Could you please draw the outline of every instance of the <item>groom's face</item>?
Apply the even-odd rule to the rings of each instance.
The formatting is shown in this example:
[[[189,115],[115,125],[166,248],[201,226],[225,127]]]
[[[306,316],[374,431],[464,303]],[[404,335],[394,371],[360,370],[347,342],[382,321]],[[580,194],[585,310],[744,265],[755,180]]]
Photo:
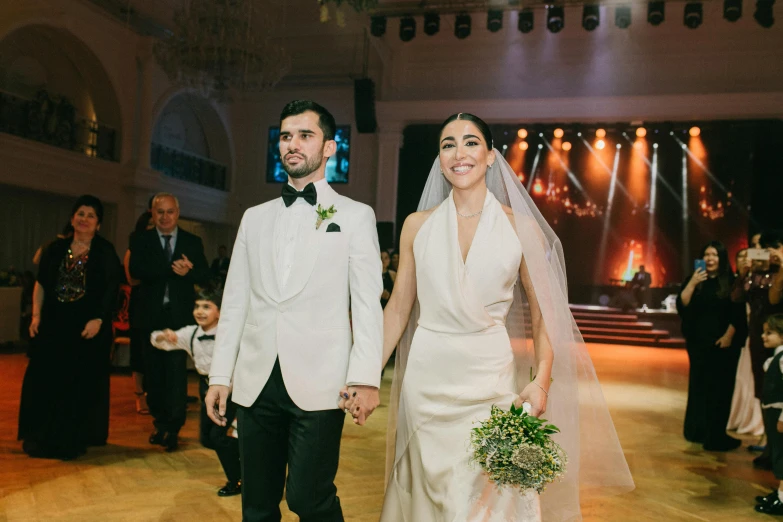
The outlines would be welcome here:
[[[318,124],[319,116],[314,112],[309,111],[286,118],[281,122],[279,147],[282,164],[284,169],[291,178],[304,178],[323,168],[326,161],[334,152],[335,144],[334,140],[324,140],[324,135]]]

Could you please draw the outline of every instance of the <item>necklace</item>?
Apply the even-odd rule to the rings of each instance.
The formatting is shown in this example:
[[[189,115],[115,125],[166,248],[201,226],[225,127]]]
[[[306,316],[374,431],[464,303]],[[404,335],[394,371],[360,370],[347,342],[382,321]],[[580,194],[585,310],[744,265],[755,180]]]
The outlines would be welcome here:
[[[480,215],[483,213],[483,209],[476,212],[475,213],[466,215],[461,213],[455,208],[456,212],[460,217],[467,218],[472,218]]]

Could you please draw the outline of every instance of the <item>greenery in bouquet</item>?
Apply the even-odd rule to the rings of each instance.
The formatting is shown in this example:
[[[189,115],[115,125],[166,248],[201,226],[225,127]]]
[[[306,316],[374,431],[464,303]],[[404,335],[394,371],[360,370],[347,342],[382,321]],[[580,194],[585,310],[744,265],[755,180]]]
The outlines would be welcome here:
[[[557,427],[529,414],[513,405],[508,411],[492,405],[490,417],[471,431],[472,460],[478,464],[497,485],[517,487],[523,491],[533,489],[540,493],[551,483],[563,477],[566,467],[567,457],[562,448],[550,436],[560,431]]]

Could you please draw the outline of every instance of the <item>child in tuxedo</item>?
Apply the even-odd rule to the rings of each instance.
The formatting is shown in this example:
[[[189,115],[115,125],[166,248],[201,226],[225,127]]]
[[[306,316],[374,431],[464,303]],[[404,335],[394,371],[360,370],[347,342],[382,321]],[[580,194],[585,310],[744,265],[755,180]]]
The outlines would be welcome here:
[[[773,473],[780,482],[778,488],[764,497],[755,497],[758,504],[755,508],[757,512],[774,515],[783,515],[783,314],[775,314],[768,317],[763,326],[762,340],[765,348],[774,350],[773,356],[764,363],[765,372],[762,399],[762,410],[767,442],[770,449]]]
[[[167,329],[152,332],[151,344],[160,350],[185,350],[193,359],[199,376],[199,392],[202,403],[200,417],[200,441],[205,447],[215,450],[228,480],[225,486],[218,491],[218,496],[233,496],[241,493],[241,474],[238,439],[228,433],[236,413],[236,405],[228,398],[226,417],[228,421],[225,427],[218,426],[209,419],[204,401],[209,386],[208,379],[212,358],[215,335],[220,314],[221,290],[206,288],[197,292],[193,314],[197,324],[187,326],[176,331]]]

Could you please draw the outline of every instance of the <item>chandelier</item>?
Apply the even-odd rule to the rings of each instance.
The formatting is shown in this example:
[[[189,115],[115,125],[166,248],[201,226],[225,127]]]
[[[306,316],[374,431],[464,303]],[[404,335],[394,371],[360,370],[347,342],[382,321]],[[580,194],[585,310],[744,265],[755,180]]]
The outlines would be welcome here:
[[[257,8],[252,0],[190,0],[174,12],[174,28],[172,33],[155,44],[154,53],[157,60],[171,80],[200,90],[204,95],[223,100],[228,99],[231,91],[256,92],[270,89],[281,80],[290,69],[290,58],[282,47],[270,37],[273,28],[277,25],[272,18],[271,10]]]

